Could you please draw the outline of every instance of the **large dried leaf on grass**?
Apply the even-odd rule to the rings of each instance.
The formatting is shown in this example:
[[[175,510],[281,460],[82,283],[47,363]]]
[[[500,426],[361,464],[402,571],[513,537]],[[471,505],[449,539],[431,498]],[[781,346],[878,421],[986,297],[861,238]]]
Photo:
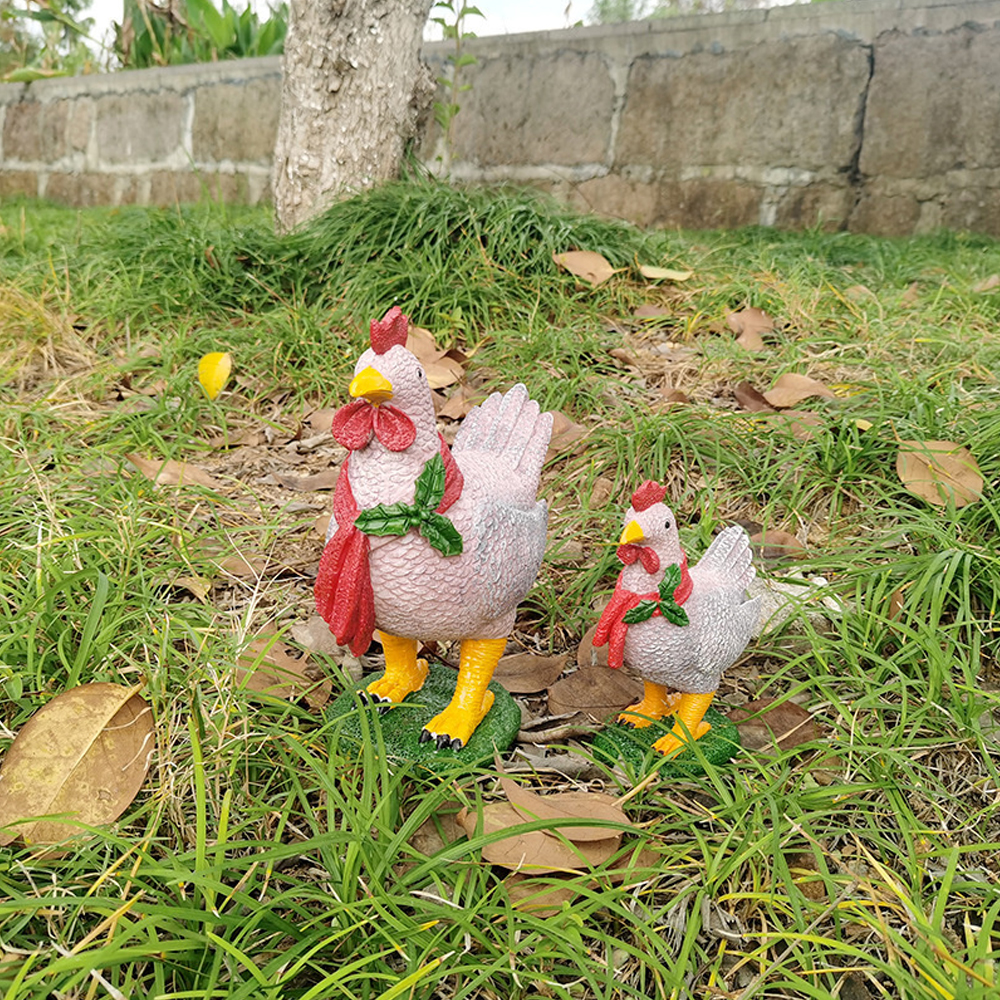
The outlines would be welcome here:
[[[902,441],[896,464],[897,475],[910,492],[932,504],[945,506],[953,502],[956,507],[962,507],[981,499],[984,481],[975,459],[966,448],[953,442],[932,440],[928,441]]]
[[[745,749],[755,751],[780,749],[785,750],[821,738],[822,731],[809,712],[790,701],[776,703],[774,699],[759,699],[745,704],[729,712],[729,717],[737,726],[740,736],[740,742]]]
[[[545,690],[556,681],[564,669],[567,659],[567,655],[543,656],[528,653],[520,653],[500,658],[492,678],[512,693],[531,693]]]
[[[620,838],[621,831],[605,826],[560,826],[557,821],[588,819],[614,824],[632,825],[616,799],[603,793],[572,791],[541,795],[519,785],[508,777],[501,777],[500,783],[509,801],[525,822],[536,820],[553,821],[555,828],[568,839],[576,843],[606,840],[610,838]]]
[[[737,343],[748,350],[755,351],[765,350],[766,346],[760,334],[772,332],[774,328],[774,320],[762,310],[755,307],[751,307],[738,311],[731,312],[725,317],[730,328],[737,336]]]
[[[774,412],[774,409],[764,396],[749,381],[744,381],[737,384],[734,390],[734,396],[737,402],[746,412]]]
[[[597,667],[581,669],[554,684],[548,691],[548,707],[550,714],[556,715],[577,712],[584,713],[599,722],[639,701],[643,692],[641,683],[630,678],[619,670]]]
[[[487,397],[483,391],[467,385],[460,385],[452,393],[438,411],[439,416],[454,420],[459,420],[463,418],[476,406],[482,403]]]
[[[556,264],[595,287],[607,280],[617,272],[602,254],[591,251],[572,251],[553,255],[553,259]]]
[[[406,346],[419,360],[425,372],[429,386],[433,389],[439,389],[451,385],[460,380],[464,373],[464,368],[458,356],[458,352],[438,348],[431,331],[410,325],[407,338]]]
[[[770,529],[751,534],[750,543],[755,556],[765,563],[776,563],[788,559],[795,559],[804,558],[808,553],[806,547],[793,535],[784,531]]]
[[[312,665],[307,654],[295,655],[295,650],[283,643],[267,636],[254,639],[239,657],[236,668],[237,678],[250,691],[280,699],[297,700],[304,697],[311,709],[319,710],[330,700],[331,682],[326,678],[321,669]]]
[[[817,396],[830,399],[836,398],[834,393],[821,382],[810,377],[795,373],[783,373],[776,381],[772,389],[762,395],[771,406],[778,408],[788,408],[793,407],[803,400]]]
[[[155,459],[147,459],[135,453],[128,453],[125,457],[131,463],[147,478],[157,485],[197,485],[216,490],[222,488],[222,483],[205,471],[195,466],[173,460]]]
[[[547,462],[561,454],[568,453],[575,453],[580,450],[580,443],[587,434],[587,429],[582,425],[576,423],[560,411],[554,411],[552,432],[546,458]]]
[[[126,687],[110,683],[91,683],[71,689],[53,698],[27,721],[5,756],[0,774],[0,846],[20,839],[29,844],[54,844],[81,833],[79,826],[67,819],[93,826],[109,823],[118,818],[136,796],[147,774],[154,745],[152,716],[148,704],[138,695],[139,687]],[[60,819],[41,819],[22,824],[17,821],[64,814]]]
[[[276,483],[286,488],[299,492],[310,492],[335,489],[340,473],[340,467],[331,467],[313,475],[302,477],[290,476],[275,472],[270,474]]]
[[[542,830],[514,833],[482,846],[483,860],[517,871],[546,872],[587,869],[606,863],[616,852],[620,842],[621,832],[609,831],[612,835],[603,840],[572,842],[568,837],[573,828],[568,826],[560,831],[567,837],[566,841]],[[508,802],[495,802],[484,805],[482,817],[482,833],[488,836],[525,825],[525,818]],[[470,838],[477,835],[477,816],[464,809],[458,815],[459,822]]]

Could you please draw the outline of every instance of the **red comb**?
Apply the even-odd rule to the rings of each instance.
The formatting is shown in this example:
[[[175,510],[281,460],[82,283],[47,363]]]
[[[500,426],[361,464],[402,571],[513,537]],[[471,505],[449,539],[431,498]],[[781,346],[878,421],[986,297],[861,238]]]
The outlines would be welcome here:
[[[398,306],[394,306],[385,315],[381,321],[372,320],[370,326],[370,341],[372,349],[379,355],[386,354],[394,345],[405,346],[407,338],[408,325],[409,321]]]
[[[666,494],[666,487],[662,486],[651,480],[647,480],[636,489],[632,496],[632,506],[637,511],[643,511],[655,504],[663,501]]]

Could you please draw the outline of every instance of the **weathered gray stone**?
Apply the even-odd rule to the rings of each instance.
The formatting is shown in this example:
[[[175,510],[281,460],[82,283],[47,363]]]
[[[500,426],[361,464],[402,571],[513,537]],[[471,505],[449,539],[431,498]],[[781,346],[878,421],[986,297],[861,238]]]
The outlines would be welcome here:
[[[95,103],[97,147],[100,162],[111,164],[140,163],[160,163],[182,150],[184,99],[179,95],[167,92],[149,93],[139,91],[130,95],[100,97]]]
[[[737,227],[758,223],[763,192],[761,187],[740,181],[706,179],[680,182],[666,180],[659,183],[656,213],[651,223],[658,226],[700,228]]]
[[[26,102],[7,106],[4,122],[3,139],[4,158],[28,162],[52,162],[66,155],[66,124],[68,112],[68,102],[60,101],[52,103]]]
[[[810,228],[818,225],[827,230],[834,231],[843,227],[849,217],[855,201],[855,193],[845,179],[841,184],[823,183],[813,183],[804,187],[791,188],[778,199],[773,224],[782,229],[799,229]]]
[[[563,51],[545,59],[525,61],[506,56],[483,60],[478,66],[462,69],[473,88],[461,94],[461,109],[454,121],[456,157],[482,165],[603,163],[609,160],[614,87],[607,65],[598,52]]]
[[[875,51],[876,70],[871,84],[865,120],[865,139],[860,161],[862,174],[887,177],[920,178],[955,170],[1000,167],[1000,31],[984,31],[966,25],[945,35],[925,36],[891,32],[879,38]]]
[[[853,231],[885,236],[904,236],[912,233],[920,214],[920,205],[916,197],[911,194],[899,193],[888,193],[875,186],[865,190],[850,216],[849,228]]]
[[[0,198],[17,197],[36,197],[38,193],[38,175],[33,171],[25,171],[4,170],[0,172]]]
[[[88,146],[93,118],[93,100],[82,98],[70,102],[66,132],[66,140],[69,149],[73,151],[85,152]]]
[[[273,155],[280,103],[280,89],[272,78],[243,83],[228,83],[203,88],[196,93],[193,129],[193,154],[195,161],[268,162]]]
[[[75,207],[85,207],[131,203],[135,201],[135,179],[130,177],[96,172],[53,172],[45,177],[44,196],[51,200]]]
[[[634,222],[639,225],[651,225],[658,220],[659,191],[657,183],[626,178],[619,174],[610,174],[587,180],[574,185],[570,200],[572,204],[586,210]]]
[[[676,176],[683,166],[750,164],[765,166],[794,166],[801,169],[848,168],[858,148],[858,115],[869,78],[869,52],[861,45],[833,34],[810,38],[767,40],[753,47],[734,51],[700,52],[676,58],[666,55],[641,57],[632,63],[615,164],[654,164]]]
[[[149,203],[157,205],[165,205],[206,200],[237,204],[248,202],[249,187],[247,176],[242,173],[159,171],[150,174]]]

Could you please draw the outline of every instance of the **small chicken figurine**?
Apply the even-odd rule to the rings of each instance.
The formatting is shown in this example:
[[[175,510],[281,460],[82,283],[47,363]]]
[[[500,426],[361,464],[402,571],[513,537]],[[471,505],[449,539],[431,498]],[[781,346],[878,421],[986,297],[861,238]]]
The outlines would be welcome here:
[[[315,585],[316,607],[340,643],[362,654],[378,627],[386,661],[385,676],[366,687],[366,698],[385,707],[420,689],[429,671],[426,661],[417,658],[418,640],[461,640],[460,665],[454,696],[445,710],[426,723],[419,739],[460,750],[489,710],[495,697],[487,688],[515,618],[515,611],[536,577],[546,545],[547,504],[535,498],[552,428],[552,414],[542,413],[523,385],[493,395],[466,416],[450,450],[437,430],[431,390],[419,361],[406,347],[408,319],[396,306],[379,322],[371,322],[370,348],[359,357],[349,391],[354,400],[337,411],[332,428],[335,439],[349,450],[335,489],[331,522]]]
[[[666,756],[675,752],[691,738],[698,739],[712,727],[703,719],[717,689],[722,672],[735,662],[747,645],[759,616],[760,598],[748,599],[746,589],[755,576],[747,534],[739,525],[726,528],[714,540],[700,561],[689,570],[685,553],[681,548],[675,516],[663,502],[667,488],[647,480],[633,494],[617,553],[623,565],[612,599],[600,617],[593,643],[595,647],[609,643],[608,665],[616,668],[627,662],[644,680],[644,699],[617,717],[619,722],[642,728],[671,713],[677,720],[672,730],[652,745]]]

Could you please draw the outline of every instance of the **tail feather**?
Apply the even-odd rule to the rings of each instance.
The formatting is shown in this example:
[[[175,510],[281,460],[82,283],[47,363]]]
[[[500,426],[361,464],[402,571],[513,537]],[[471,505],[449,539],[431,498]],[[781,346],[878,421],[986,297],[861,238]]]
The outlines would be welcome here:
[[[472,410],[464,419],[452,447],[455,454],[474,451],[502,454],[513,470],[527,477],[537,478],[546,454],[551,433],[552,414],[542,414],[537,403],[529,398],[525,386],[518,384],[504,394],[494,393],[480,406]]]
[[[714,540],[697,565],[700,575],[710,576],[727,585],[746,589],[756,576],[756,570],[752,563],[749,538],[742,527],[735,525],[723,530]]]

